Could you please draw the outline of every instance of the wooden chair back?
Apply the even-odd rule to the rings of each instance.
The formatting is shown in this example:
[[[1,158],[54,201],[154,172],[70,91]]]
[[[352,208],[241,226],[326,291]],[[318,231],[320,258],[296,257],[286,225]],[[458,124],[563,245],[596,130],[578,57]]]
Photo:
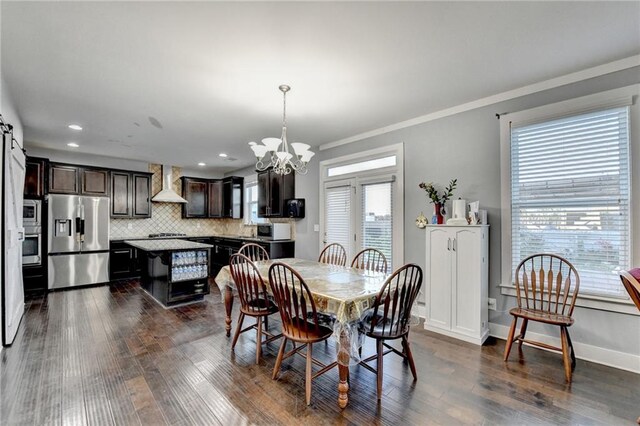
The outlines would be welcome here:
[[[423,273],[421,268],[415,264],[407,264],[397,269],[386,281],[377,296],[373,305],[374,316],[370,325],[369,334],[384,337],[394,338],[406,333],[411,317],[411,310],[422,284]]]
[[[623,285],[628,293],[630,297],[638,309],[640,310],[640,283],[636,277],[640,277],[640,268],[635,268],[629,271],[625,271],[620,273],[620,277]]]
[[[324,248],[320,254],[318,262],[340,266],[345,266],[347,261],[346,250],[341,244],[337,243],[331,243]]]
[[[237,289],[242,311],[251,314],[259,314],[265,310],[269,305],[266,286],[257,268],[249,258],[242,254],[238,253],[231,256],[229,266],[232,277]]]
[[[247,257],[253,262],[261,261],[270,259],[269,255],[265,248],[258,244],[254,243],[246,243],[239,249],[238,253],[245,255]]]
[[[319,330],[319,323],[318,316],[314,300],[310,291],[304,280],[299,273],[289,266],[280,262],[275,262],[269,269],[269,280],[272,293],[280,312],[282,323],[283,333],[286,337],[304,341],[308,339],[311,340],[315,336],[314,331]]]
[[[351,267],[374,272],[387,272],[387,261],[385,255],[379,250],[372,248],[366,248],[359,252],[353,259],[351,263]]]
[[[532,255],[522,260],[516,269],[515,274],[516,291],[518,307],[537,310],[549,313],[571,316],[579,290],[580,279],[577,271],[569,261],[559,256],[552,254],[541,253]]]

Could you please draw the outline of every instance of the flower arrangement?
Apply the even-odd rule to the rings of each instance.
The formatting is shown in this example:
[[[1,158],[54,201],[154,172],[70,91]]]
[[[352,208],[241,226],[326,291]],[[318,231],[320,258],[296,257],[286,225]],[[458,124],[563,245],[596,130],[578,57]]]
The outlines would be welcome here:
[[[425,190],[432,203],[444,205],[453,195],[453,191],[454,191],[457,185],[457,179],[452,179],[449,184],[441,195],[439,193],[431,182],[427,183],[423,182],[419,184],[419,187]]]

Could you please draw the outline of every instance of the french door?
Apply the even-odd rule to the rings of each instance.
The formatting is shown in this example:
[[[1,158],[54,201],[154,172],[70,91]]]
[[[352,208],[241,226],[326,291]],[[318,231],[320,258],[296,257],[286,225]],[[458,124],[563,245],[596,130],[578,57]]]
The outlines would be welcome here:
[[[402,231],[397,215],[394,215],[394,206],[398,201],[398,189],[394,174],[331,181],[324,184],[322,245],[338,242],[345,247],[349,261],[363,248],[375,248],[381,251],[387,259],[390,270],[395,267],[402,261],[400,236]]]

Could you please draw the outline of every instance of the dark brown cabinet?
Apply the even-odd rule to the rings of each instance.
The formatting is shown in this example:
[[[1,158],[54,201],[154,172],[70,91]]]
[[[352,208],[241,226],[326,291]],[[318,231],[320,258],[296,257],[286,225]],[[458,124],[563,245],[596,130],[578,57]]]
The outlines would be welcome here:
[[[258,173],[258,217],[286,217],[285,201],[295,197],[295,174],[291,173],[286,175],[281,175],[276,173],[270,169],[266,171]]]
[[[44,196],[45,180],[45,173],[47,160],[42,158],[28,157],[25,164],[25,174],[24,197],[33,199],[36,198],[41,198]]]
[[[121,241],[112,241],[110,245],[109,274],[111,280],[124,279],[138,277],[141,275],[140,252],[136,249]]]
[[[185,218],[234,218],[238,219],[243,217],[243,188],[244,178],[235,176],[222,179],[202,179],[198,178],[182,177],[182,196],[189,202],[182,207],[182,216]]]
[[[111,216],[115,218],[147,218],[151,217],[151,174],[147,173],[119,171],[111,171],[111,189],[112,199]]]
[[[81,195],[105,196],[109,196],[109,171],[105,170],[92,169],[88,168],[80,168],[81,186]]]
[[[79,192],[78,179],[79,167],[57,164],[50,164],[49,169],[49,192],[51,193],[74,194],[78,194]]]
[[[64,164],[52,163],[49,166],[49,181],[48,190],[50,193],[73,194],[95,196],[110,196],[110,170]]]
[[[188,202],[182,206],[182,214],[184,218],[206,218],[208,215],[208,181],[205,179],[198,179],[186,177],[182,177],[182,195]]]

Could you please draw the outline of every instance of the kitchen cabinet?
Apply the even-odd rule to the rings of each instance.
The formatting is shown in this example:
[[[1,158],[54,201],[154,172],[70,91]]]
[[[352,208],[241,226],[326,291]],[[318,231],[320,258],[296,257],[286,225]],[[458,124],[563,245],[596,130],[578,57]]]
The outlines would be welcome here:
[[[186,177],[182,177],[182,197],[186,199],[188,203],[182,205],[182,214],[183,218],[206,218],[208,215],[208,180]]]
[[[435,225],[426,227],[426,246],[425,291],[426,316],[425,329],[480,345],[485,341],[489,334],[488,321],[488,226],[459,226]]]
[[[49,187],[48,189],[50,193],[75,194],[79,194],[79,188],[78,183],[79,179],[78,175],[79,171],[78,167],[74,166],[57,164],[52,163],[49,167]]]
[[[111,209],[111,217],[116,218],[150,218],[152,210],[151,207],[151,173],[119,171],[115,170],[111,172],[111,196],[112,200]]]
[[[242,218],[243,202],[243,188],[244,178],[235,176],[222,179],[205,179],[186,177],[182,177],[182,196],[189,202],[182,206],[182,212],[183,218]]]
[[[295,198],[295,173],[291,173],[287,175],[281,175],[276,173],[271,169],[258,173],[258,217],[286,217],[286,213],[285,204],[287,199]]]
[[[241,247],[247,243],[256,243],[264,247],[271,259],[286,258],[291,258],[295,257],[295,242],[290,240],[282,241],[263,241],[252,238],[233,238],[213,237],[207,242],[214,246],[211,250],[211,276],[215,277],[221,268],[229,264],[229,257],[238,252]]]
[[[140,277],[141,273],[140,254],[138,250],[120,241],[113,241],[110,243],[109,276],[109,280],[116,280]]]
[[[109,196],[110,191],[109,188],[110,170],[55,163],[49,164],[49,193],[55,193],[81,195],[96,196]]]
[[[208,182],[208,217],[215,218],[223,217],[223,184],[222,180],[213,180]]]
[[[27,157],[25,165],[25,174],[24,197],[28,199],[39,199],[43,197],[45,192],[45,177],[47,160],[42,158]]]
[[[243,188],[244,178],[232,176],[223,179],[223,185],[222,208],[223,217],[238,219],[243,217]]]

